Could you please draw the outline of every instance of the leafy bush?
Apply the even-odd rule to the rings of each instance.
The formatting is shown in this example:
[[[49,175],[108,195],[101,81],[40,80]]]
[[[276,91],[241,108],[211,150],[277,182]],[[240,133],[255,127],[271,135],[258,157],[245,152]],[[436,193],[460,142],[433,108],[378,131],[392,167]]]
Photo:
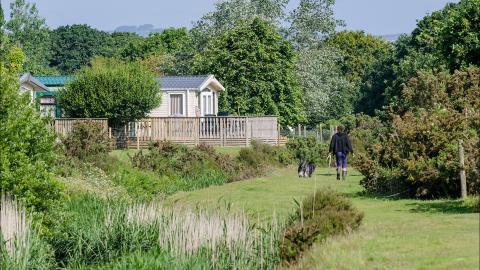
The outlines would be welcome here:
[[[107,153],[109,149],[108,143],[109,143],[108,135],[100,123],[92,121],[84,121],[74,123],[72,130],[65,138],[63,141],[65,148],[65,152],[67,156],[75,157],[81,160],[85,160],[89,158]]]
[[[329,152],[327,144],[319,143],[315,137],[308,137],[304,138],[294,138],[288,141],[287,145],[287,149],[291,152],[294,158],[299,162],[304,161],[313,163],[319,165],[325,160]]]
[[[363,213],[359,212],[352,205],[350,201],[330,190],[319,190],[313,195],[306,198],[299,207],[295,213],[291,216],[284,234],[283,240],[280,247],[280,254],[283,260],[287,263],[293,263],[300,257],[302,253],[311,247],[316,241],[321,241],[330,236],[337,234],[346,233],[359,227],[363,218]]]
[[[234,180],[240,180],[265,175],[269,167],[285,166],[292,163],[292,158],[290,153],[285,148],[281,147],[273,146],[254,140],[249,148],[242,148],[239,153],[236,159],[237,172]]]
[[[460,195],[458,142],[460,138],[464,142],[467,179],[469,193],[477,195],[480,191],[479,160],[480,120],[480,102],[479,89],[480,68],[472,67],[462,71],[457,71],[453,74],[442,72],[421,71],[405,85],[402,94],[403,103],[408,107],[391,108],[389,115],[389,124],[373,136],[364,153],[357,155],[356,166],[366,178],[361,182],[367,191],[393,194],[409,197],[425,198],[456,197]]]
[[[135,62],[125,62],[113,59],[98,58],[94,60],[90,66],[84,68],[76,75],[76,79],[67,85],[66,89],[60,91],[59,97],[59,101],[67,117],[82,118],[108,118],[111,124],[124,124],[129,121],[144,118],[149,112],[160,104],[160,87],[153,74],[146,68]]]
[[[0,190],[12,194],[24,204],[27,209],[41,212],[48,211],[61,196],[61,186],[53,177],[51,171],[55,160],[54,147],[55,136],[52,131],[48,129],[46,119],[42,118],[31,104],[31,96],[27,94],[19,94],[18,76],[23,62],[23,53],[18,49],[5,47],[0,50],[0,97]],[[7,52],[4,56],[3,51]]]

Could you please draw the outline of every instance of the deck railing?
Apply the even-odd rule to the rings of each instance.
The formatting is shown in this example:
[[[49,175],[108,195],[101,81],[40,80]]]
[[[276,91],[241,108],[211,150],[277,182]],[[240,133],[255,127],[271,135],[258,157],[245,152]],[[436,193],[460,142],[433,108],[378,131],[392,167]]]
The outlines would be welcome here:
[[[258,140],[273,145],[283,145],[286,141],[285,137],[280,136],[277,117],[264,116],[266,117],[193,117],[189,118],[181,117],[170,117],[148,118],[138,121],[129,123],[124,127],[108,128],[108,121],[105,119],[91,119],[101,123],[108,131],[109,137],[121,143],[115,144],[119,147],[134,148],[146,148],[150,142],[157,141],[170,141],[183,144],[194,145],[205,144],[215,146],[249,146],[253,140]],[[57,119],[55,122],[55,131],[60,134],[64,135],[71,131],[74,123],[80,121],[86,121],[90,119]]]

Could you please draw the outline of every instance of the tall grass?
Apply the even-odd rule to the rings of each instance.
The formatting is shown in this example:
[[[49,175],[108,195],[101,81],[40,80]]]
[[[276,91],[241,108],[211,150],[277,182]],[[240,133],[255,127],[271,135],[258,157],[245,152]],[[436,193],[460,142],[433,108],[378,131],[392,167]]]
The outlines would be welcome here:
[[[126,256],[132,258],[140,257],[143,263],[148,264],[152,267],[158,267],[158,264],[165,263],[164,267],[172,269],[184,269],[191,265],[189,262],[200,262],[212,269],[272,269],[279,261],[279,252],[278,248],[281,235],[279,227],[275,221],[270,224],[251,224],[243,213],[232,213],[226,210],[219,209],[210,211],[201,210],[164,208],[158,203],[142,204],[132,204],[103,202],[93,198],[85,198],[80,201],[74,202],[71,208],[81,211],[76,213],[71,223],[67,225],[58,235],[63,235],[64,239],[56,243],[57,256],[65,267],[72,267],[83,268],[118,261],[119,265],[111,268],[124,267],[129,262],[121,258]],[[146,258],[140,254],[154,251],[158,254],[164,254],[158,260],[154,257]]]
[[[17,202],[13,197],[2,193],[0,199],[0,269],[50,269],[53,265],[52,257],[47,246],[40,240],[29,216],[24,207]]]

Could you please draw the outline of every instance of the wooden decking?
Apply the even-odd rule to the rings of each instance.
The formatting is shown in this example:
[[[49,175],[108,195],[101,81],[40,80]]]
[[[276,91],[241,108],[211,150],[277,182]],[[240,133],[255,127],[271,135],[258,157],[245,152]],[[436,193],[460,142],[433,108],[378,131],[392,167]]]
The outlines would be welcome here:
[[[146,148],[150,142],[159,141],[170,141],[181,144],[194,145],[205,144],[215,146],[249,146],[253,140],[258,140],[271,145],[284,145],[288,139],[279,135],[278,121],[276,117],[194,117],[190,118],[180,117],[154,118],[149,118],[134,122],[128,123],[125,127],[109,128],[107,119],[91,119],[98,122],[107,129],[111,139],[117,141],[116,146],[123,148]],[[74,123],[78,121],[86,121],[89,119],[57,119],[55,122],[55,131],[60,134],[64,135],[71,131]]]

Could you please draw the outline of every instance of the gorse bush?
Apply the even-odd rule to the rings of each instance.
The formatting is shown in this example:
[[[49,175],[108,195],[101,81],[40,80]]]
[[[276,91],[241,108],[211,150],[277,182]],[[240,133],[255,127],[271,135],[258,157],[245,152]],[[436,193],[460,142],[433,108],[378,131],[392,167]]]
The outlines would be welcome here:
[[[92,157],[102,155],[107,153],[109,149],[109,141],[107,132],[100,123],[93,121],[82,121],[74,123],[72,130],[62,141],[65,148],[65,154],[68,156],[75,157],[81,160],[85,160]]]
[[[321,241],[330,236],[337,234],[346,233],[356,229],[359,227],[363,218],[363,214],[354,208],[350,201],[330,190],[318,190],[315,194],[308,197],[301,203],[296,211],[289,219],[280,248],[280,254],[282,259],[288,264],[293,263],[307,250],[316,242]]]
[[[358,155],[356,166],[366,178],[361,182],[367,191],[394,194],[401,196],[423,198],[456,197],[460,196],[460,184],[459,175],[460,169],[458,149],[459,140],[463,139],[465,151],[465,168],[467,175],[468,190],[472,195],[480,192],[479,160],[480,155],[478,146],[480,126],[480,98],[478,94],[480,90],[480,68],[473,67],[463,71],[458,71],[453,74],[445,73],[419,72],[418,76],[410,80],[403,90],[403,102],[412,108],[407,110],[403,107],[391,109],[389,116],[390,120],[389,124],[374,136],[369,145],[365,145],[365,152]]]
[[[288,141],[287,145],[287,149],[291,152],[294,158],[299,162],[304,161],[316,164],[317,165],[321,165],[326,159],[329,153],[327,144],[323,144],[317,141],[316,137],[308,137],[304,138],[294,138]]]

